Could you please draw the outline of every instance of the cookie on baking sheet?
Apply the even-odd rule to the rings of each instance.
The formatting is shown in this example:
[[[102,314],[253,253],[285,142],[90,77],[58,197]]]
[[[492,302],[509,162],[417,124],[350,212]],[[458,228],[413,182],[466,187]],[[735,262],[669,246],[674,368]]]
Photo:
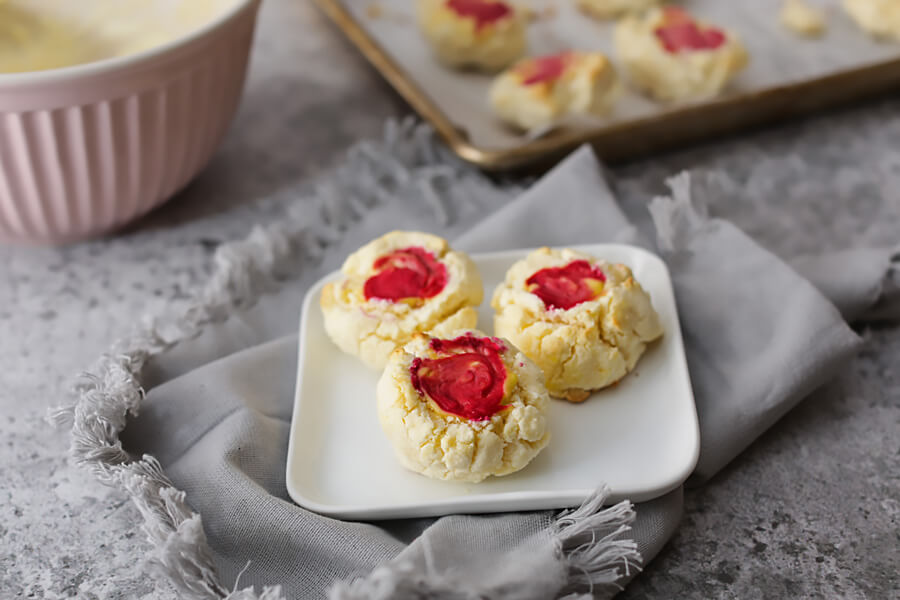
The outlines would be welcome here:
[[[377,387],[377,414],[383,430],[389,439],[401,464],[411,470],[435,479],[471,482],[479,482],[490,476],[502,476],[521,470],[548,444],[550,436],[547,420],[549,399],[541,371],[523,354],[506,340],[467,330],[449,339],[420,335],[392,354]]]
[[[662,0],[577,0],[577,4],[580,10],[586,14],[596,18],[605,20],[617,18],[625,14],[640,12],[651,8],[660,4]]]
[[[634,278],[628,266],[608,262],[574,250],[541,248],[514,264],[493,294],[492,305],[495,311],[494,330],[497,335],[508,338],[543,370],[549,394],[575,402],[586,400],[590,392],[613,384],[634,368],[649,343],[664,333],[648,294]]]
[[[779,16],[783,26],[791,32],[804,37],[819,37],[826,31],[826,16],[823,10],[813,5],[807,0],[784,0]]]
[[[494,112],[503,121],[520,129],[528,131],[553,124],[568,115],[602,115],[611,111],[620,88],[617,73],[608,58],[601,53],[568,51],[559,54],[523,59],[496,78],[491,87],[489,97]]]
[[[873,37],[900,41],[900,2],[896,0],[843,0],[844,9],[861,28]]]
[[[451,68],[470,68],[490,72],[495,72],[507,66],[524,54],[526,47],[526,20],[523,11],[514,5],[503,0],[417,0],[417,15],[420,28],[440,61]]]
[[[325,285],[320,300],[326,332],[341,350],[359,357],[367,366],[382,369],[392,351],[410,340],[415,333],[450,331],[474,327],[477,320],[476,308],[483,299],[483,286],[476,266],[466,254],[452,250],[443,238],[425,233],[394,231],[374,240],[350,255],[342,266],[342,279]]]
[[[649,11],[643,15],[626,17],[617,24],[614,34],[616,52],[630,80],[640,89],[659,101],[682,101],[709,98],[718,95],[748,63],[747,52],[735,34],[695,19],[681,8],[667,6]]]

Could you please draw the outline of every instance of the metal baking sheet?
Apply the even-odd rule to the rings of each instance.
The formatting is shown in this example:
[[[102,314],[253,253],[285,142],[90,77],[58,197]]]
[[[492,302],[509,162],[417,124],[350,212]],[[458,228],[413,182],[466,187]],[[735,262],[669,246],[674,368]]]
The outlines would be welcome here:
[[[900,44],[872,40],[840,9],[839,0],[818,0],[828,14],[828,32],[819,39],[802,38],[782,28],[777,17],[782,0],[686,0],[680,3],[697,16],[736,32],[747,46],[752,60],[724,95],[717,99],[689,105],[663,105],[630,91],[620,98],[612,115],[580,122],[535,139],[506,127],[494,117],[486,100],[492,76],[451,70],[437,63],[416,26],[412,0],[317,0],[330,16],[420,114],[431,122],[461,157],[489,169],[516,167],[560,154],[580,142],[593,142],[603,156],[616,159],[633,156],[775,118],[791,116],[900,86]],[[612,42],[613,24],[596,21],[579,12],[573,0],[531,0],[528,4],[536,14],[548,15],[533,22],[528,29],[529,55],[552,53],[571,48],[604,51],[615,60]]]

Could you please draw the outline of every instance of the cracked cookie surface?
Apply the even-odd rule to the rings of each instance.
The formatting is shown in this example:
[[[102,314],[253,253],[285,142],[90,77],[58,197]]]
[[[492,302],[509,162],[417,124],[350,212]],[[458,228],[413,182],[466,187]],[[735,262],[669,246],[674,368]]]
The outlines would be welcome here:
[[[394,231],[374,240],[350,255],[342,266],[342,279],[324,286],[320,300],[326,332],[342,351],[357,356],[369,367],[381,369],[394,349],[409,341],[415,333],[432,332],[437,334],[475,327],[477,320],[476,307],[483,299],[483,288],[480,276],[472,260],[464,253],[452,250],[445,239],[426,233]]]
[[[647,293],[634,278],[629,266],[607,262],[574,250],[540,248],[509,268],[504,281],[495,290],[491,304],[495,311],[494,330],[497,335],[508,338],[542,369],[550,394],[574,402],[586,400],[590,392],[613,384],[634,368],[649,343],[663,334],[662,326]]]
[[[489,476],[502,476],[521,470],[548,444],[550,438],[547,416],[549,400],[541,371],[520,351],[505,340],[469,330],[458,332],[449,338],[438,338],[420,334],[407,344],[393,352],[377,387],[377,413],[383,430],[394,447],[397,458],[404,467],[435,479],[478,483]]]

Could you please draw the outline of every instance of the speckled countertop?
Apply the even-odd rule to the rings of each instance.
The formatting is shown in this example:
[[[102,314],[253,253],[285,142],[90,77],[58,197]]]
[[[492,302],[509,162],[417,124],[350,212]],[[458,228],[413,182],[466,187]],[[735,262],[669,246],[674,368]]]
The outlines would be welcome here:
[[[243,107],[227,141],[209,169],[183,195],[117,237],[58,249],[0,248],[0,598],[176,598],[139,569],[145,548],[137,511],[118,492],[107,490],[66,463],[67,436],[51,429],[43,420],[46,408],[62,401],[73,376],[131,328],[137,317],[185,305],[187,294],[206,278],[212,251],[220,242],[246,235],[252,223],[276,219],[284,206],[271,194],[328,166],[354,140],[379,134],[383,119],[408,110],[306,1],[269,0],[263,11],[252,70]],[[685,521],[672,543],[623,596],[629,598],[900,598],[900,348],[900,328],[883,326],[864,330],[868,341],[864,352],[830,385],[805,401],[707,486],[687,492]],[[683,168],[725,169],[734,179],[722,211],[777,252],[787,253],[900,241],[900,101],[875,104],[614,169],[617,192],[630,198],[661,188],[665,177]]]

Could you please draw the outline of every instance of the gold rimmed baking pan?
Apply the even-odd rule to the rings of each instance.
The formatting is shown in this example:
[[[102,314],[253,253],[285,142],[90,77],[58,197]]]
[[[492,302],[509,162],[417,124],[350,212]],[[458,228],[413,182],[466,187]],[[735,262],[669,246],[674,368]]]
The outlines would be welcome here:
[[[484,169],[498,171],[552,162],[580,144],[591,143],[605,160],[615,161],[638,157],[769,122],[793,118],[900,88],[900,45],[880,43],[865,36],[847,17],[832,7],[829,32],[822,40],[804,41],[779,28],[776,19],[778,0],[761,0],[751,3],[722,3],[718,0],[697,0],[694,12],[705,15],[699,8],[708,3],[707,12],[722,14],[719,21],[731,29],[733,21],[751,51],[751,67],[733,89],[721,98],[687,106],[666,107],[632,96],[619,102],[625,109],[615,118],[576,128],[563,128],[534,140],[507,130],[494,120],[483,96],[491,78],[476,74],[450,72],[434,62],[412,19],[412,0],[316,0],[319,6],[407,102],[430,123],[459,157]],[[574,12],[551,23],[534,25],[532,51],[557,51],[569,45],[583,47],[588,43],[610,53],[611,25],[593,23]]]

